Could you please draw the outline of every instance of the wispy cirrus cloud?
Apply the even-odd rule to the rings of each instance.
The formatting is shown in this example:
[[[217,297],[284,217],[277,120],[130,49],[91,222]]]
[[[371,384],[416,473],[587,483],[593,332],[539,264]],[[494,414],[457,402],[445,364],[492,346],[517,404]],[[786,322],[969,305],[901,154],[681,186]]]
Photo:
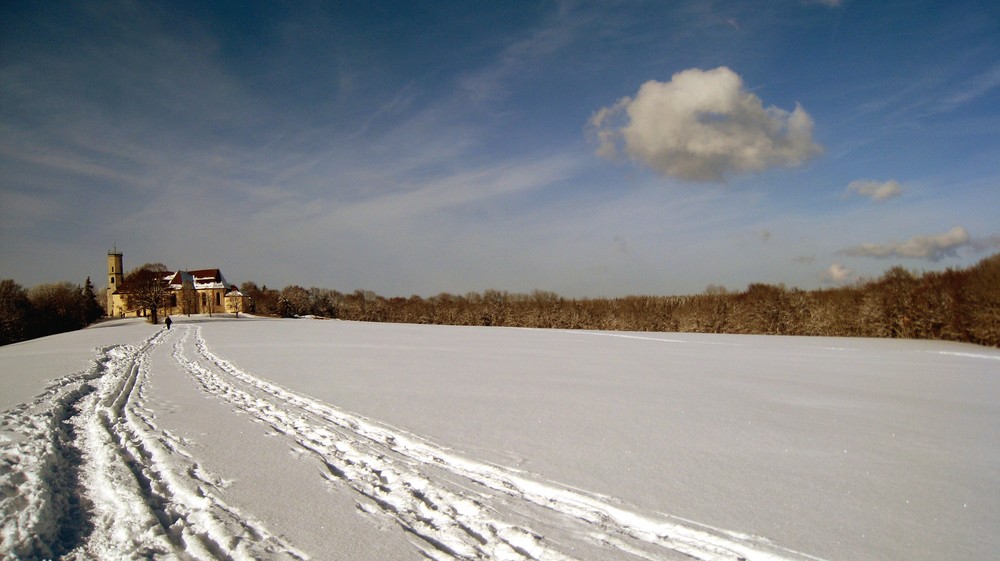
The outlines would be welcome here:
[[[950,108],[976,100],[1000,86],[1000,64],[996,64],[991,67],[967,80],[961,84],[960,90],[944,100],[945,108]]]
[[[561,4],[556,13],[549,16],[544,23],[506,46],[495,60],[458,80],[458,95],[473,104],[494,103],[508,95],[511,89],[510,81],[518,79],[537,65],[570,47],[583,37],[588,35],[586,29],[592,22],[592,17],[587,15],[584,10],[578,11]]]
[[[725,66],[710,70],[690,69],[674,74],[669,82],[648,81],[641,86],[635,97],[625,97],[613,105],[598,110],[590,120],[590,128],[598,142],[597,155],[612,158],[622,153],[663,175],[698,182],[718,182],[731,175],[764,170],[776,166],[797,166],[822,151],[813,140],[813,120],[800,105],[790,112],[773,106],[765,108],[761,99],[745,88],[741,77]]]

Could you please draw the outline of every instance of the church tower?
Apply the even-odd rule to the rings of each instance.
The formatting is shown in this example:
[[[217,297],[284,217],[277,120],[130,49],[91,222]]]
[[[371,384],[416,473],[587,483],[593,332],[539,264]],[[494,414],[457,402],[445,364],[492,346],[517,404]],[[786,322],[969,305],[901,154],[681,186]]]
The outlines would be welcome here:
[[[120,288],[124,280],[123,263],[123,254],[115,249],[108,251],[108,278],[107,301],[107,313],[110,317],[115,315],[113,293]]]

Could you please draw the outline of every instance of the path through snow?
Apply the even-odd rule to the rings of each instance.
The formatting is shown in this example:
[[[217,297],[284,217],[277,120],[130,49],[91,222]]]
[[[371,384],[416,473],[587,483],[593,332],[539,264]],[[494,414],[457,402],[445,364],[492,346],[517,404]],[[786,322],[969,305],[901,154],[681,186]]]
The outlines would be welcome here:
[[[61,379],[35,400],[4,414],[2,429],[21,435],[19,439],[5,443],[0,478],[0,512],[4,513],[2,550],[23,559],[59,557],[65,559],[302,559],[306,557],[213,495],[210,482],[199,477],[198,464],[169,433],[159,430],[145,405],[143,386],[150,373],[150,351],[171,335],[161,331],[139,346],[123,345],[103,348],[92,369]]]
[[[269,382],[212,353],[199,325],[177,325],[173,330],[158,332],[140,344],[102,347],[91,368],[60,379],[34,400],[3,413],[2,432],[19,435],[0,444],[0,510],[3,540],[0,551],[17,558],[115,559],[305,559],[311,555],[271,532],[252,513],[226,502],[222,482],[204,469],[195,444],[161,426],[149,391],[158,372],[181,370],[187,377],[170,383],[194,385],[206,398],[223,401],[233,411],[263,425],[326,469],[316,475],[330,481],[330,493],[351,493],[359,510],[358,525],[370,518],[388,520],[405,532],[418,554],[434,559],[699,559],[704,561],[814,559],[765,540],[631,507],[616,499],[546,481],[521,470],[466,458],[416,435],[340,409]]]

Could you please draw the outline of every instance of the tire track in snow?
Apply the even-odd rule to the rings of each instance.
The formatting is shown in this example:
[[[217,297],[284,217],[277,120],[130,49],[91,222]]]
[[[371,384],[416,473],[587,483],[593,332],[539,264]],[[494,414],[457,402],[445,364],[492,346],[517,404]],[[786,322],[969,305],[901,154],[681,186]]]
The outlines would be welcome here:
[[[546,510],[558,520],[558,524],[604,549],[612,558],[627,556],[652,560],[685,557],[704,561],[819,560],[813,556],[780,547],[761,537],[735,533],[660,514],[652,515],[631,511],[612,499],[531,478],[520,470],[469,460],[416,436],[337,409],[253,376],[212,353],[195,325],[192,343],[177,344],[174,356],[208,391],[275,429],[320,458],[333,476],[347,484],[373,505],[423,541],[423,553],[434,559],[570,559],[540,533],[526,526],[499,522],[494,514],[504,507],[499,497]],[[471,493],[454,487],[484,490]],[[431,474],[444,472],[448,476],[435,478]],[[188,358],[186,349],[191,349],[194,358]],[[359,502],[360,507],[370,511],[371,507]]]

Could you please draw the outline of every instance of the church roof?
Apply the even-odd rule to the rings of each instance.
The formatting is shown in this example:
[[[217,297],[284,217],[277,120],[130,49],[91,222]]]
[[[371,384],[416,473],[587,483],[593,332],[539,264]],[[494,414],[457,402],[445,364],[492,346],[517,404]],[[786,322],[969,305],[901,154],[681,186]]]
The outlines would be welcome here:
[[[229,286],[219,269],[201,269],[203,270],[188,271],[193,278],[194,285],[196,289],[202,289],[215,288],[228,289]]]
[[[197,290],[208,289],[223,289],[228,291],[236,287],[233,285],[229,285],[218,268],[213,269],[203,269],[191,271],[184,271],[180,270],[166,273],[163,278],[163,282],[171,289],[176,290],[182,289],[186,284],[192,286]],[[127,287],[121,287],[121,290],[116,290],[116,292],[127,292]]]

